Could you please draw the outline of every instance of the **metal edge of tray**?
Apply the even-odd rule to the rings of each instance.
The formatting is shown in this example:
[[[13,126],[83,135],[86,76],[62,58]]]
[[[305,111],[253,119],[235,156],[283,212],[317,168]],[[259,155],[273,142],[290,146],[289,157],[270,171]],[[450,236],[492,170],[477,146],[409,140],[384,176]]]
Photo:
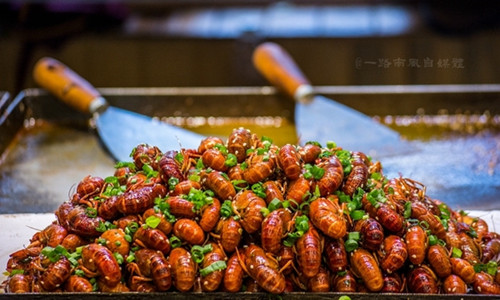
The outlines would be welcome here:
[[[347,296],[353,300],[377,300],[381,299],[396,300],[425,299],[429,300],[452,299],[465,299],[469,300],[478,299],[498,299],[498,295],[489,295],[467,294],[454,295],[446,294],[422,294],[402,293],[398,294],[384,293],[351,293],[329,292],[314,293],[308,292],[293,292],[276,295],[262,292],[252,293],[246,293],[242,292],[238,293],[214,292],[202,293],[188,292],[184,293],[176,292],[159,292],[145,293],[135,292],[113,293],[102,293],[48,293],[0,294],[0,298],[11,299],[24,299],[28,300],[51,299],[71,299],[84,297],[89,300],[96,299],[121,299],[125,300],[146,299],[161,299],[182,300],[193,299],[216,300],[231,300],[237,298],[247,300],[276,300],[280,299],[285,300],[316,299],[322,300],[333,299],[338,299],[342,296]]]

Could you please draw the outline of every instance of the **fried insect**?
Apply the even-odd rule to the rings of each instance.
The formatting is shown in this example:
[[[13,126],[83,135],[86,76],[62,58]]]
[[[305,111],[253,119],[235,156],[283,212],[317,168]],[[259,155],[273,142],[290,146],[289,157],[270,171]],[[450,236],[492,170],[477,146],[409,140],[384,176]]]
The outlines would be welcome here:
[[[104,219],[105,220],[112,220],[117,218],[120,214],[120,213],[117,206],[118,197],[115,195],[107,198],[103,198],[104,200],[105,201],[101,202],[97,209],[98,216]]]
[[[280,201],[284,201],[283,193],[278,185],[275,181],[267,181],[262,184],[266,196],[265,199],[267,204],[268,204],[275,199],[277,199]]]
[[[309,278],[315,276],[318,272],[320,268],[321,264],[322,242],[319,234],[311,222],[309,222],[309,227],[308,231],[303,234],[296,242],[295,246],[297,251],[297,261],[301,271],[304,276]]]
[[[475,291],[480,294],[500,294],[500,284],[499,284],[494,281],[492,276],[484,272],[480,272],[475,274],[473,282],[473,286],[474,290]]]
[[[164,153],[164,154],[159,161],[158,165],[160,173],[160,177],[166,184],[171,177],[176,178],[180,182],[184,180],[185,178],[181,170],[181,165],[176,159],[177,151],[172,150]]]
[[[243,128],[239,128],[232,131],[232,132],[228,138],[227,142],[227,146],[228,152],[233,154],[237,157],[237,161],[240,163],[244,161],[246,157],[246,151],[252,147],[252,135],[250,131]]]
[[[310,181],[306,179],[301,175],[297,180],[291,181],[289,185],[285,195],[287,200],[292,200],[297,204],[301,204],[306,200],[308,199],[305,198],[310,196],[311,185]],[[296,206],[295,203],[294,206]]]
[[[134,235],[134,242],[141,245],[141,246],[160,251],[167,256],[171,249],[170,243],[168,237],[161,231],[155,228],[151,228],[143,226],[140,226]],[[174,231],[175,233],[175,226]]]
[[[99,279],[103,281],[105,285],[112,287],[116,285],[120,282],[121,278],[121,272],[120,267],[114,256],[108,248],[98,244],[92,243],[87,245],[82,248],[82,267],[89,271],[93,273],[97,273],[100,277]]]
[[[485,243],[483,246],[482,256],[481,260],[484,264],[490,261],[495,259],[500,253],[500,239],[498,239],[494,238]]]
[[[175,222],[173,229],[173,234],[180,239],[192,245],[201,245],[205,240],[205,235],[203,230],[197,222],[193,220],[183,218],[185,219],[180,219]]]
[[[129,254],[130,248],[129,242],[126,239],[124,230],[117,228],[119,229],[109,229],[102,233],[100,239],[104,241],[105,245],[111,252],[115,253],[115,252],[120,254],[124,257]]]
[[[206,172],[202,177],[202,185],[209,189],[213,191],[217,197],[217,198],[222,200],[231,199],[236,195],[236,191],[229,178],[225,177],[222,172],[216,171],[212,171],[207,174]]]
[[[372,218],[367,218],[369,219],[364,219],[357,221],[354,227],[354,231],[360,232],[361,238],[361,245],[366,249],[374,251],[379,249],[384,240],[384,231],[380,223],[376,221],[376,220]]]
[[[467,260],[459,258],[452,257],[450,260],[452,272],[453,274],[457,275],[464,280],[467,284],[471,284],[474,280],[474,275],[477,273],[475,273],[473,265],[468,262]]]
[[[427,254],[427,259],[430,265],[434,271],[438,276],[442,278],[447,277],[451,274],[451,265],[449,257],[449,253],[445,247],[438,244],[429,247]]]
[[[172,280],[171,276],[170,267],[167,261],[163,256],[162,252],[156,251],[149,249],[141,249],[135,252],[136,261],[142,276],[151,277],[158,291],[165,291],[169,290],[172,284]]]
[[[250,184],[254,184],[263,181],[267,178],[271,176],[274,171],[276,166],[275,159],[275,154],[272,152],[268,152],[270,153],[260,155],[255,153],[250,156],[247,160],[248,166],[243,172],[243,178]]]
[[[379,291],[383,288],[383,283],[382,273],[374,257],[366,250],[362,248],[358,248],[352,252],[350,258],[350,262],[352,270],[356,275],[362,279],[368,289],[373,292]]]
[[[250,190],[245,190],[237,194],[232,204],[233,210],[240,218],[240,222],[241,226],[245,229],[245,231],[251,234],[259,230],[261,227],[264,217],[261,210],[266,207],[266,202],[262,198],[258,197],[255,193]]]
[[[268,252],[275,254],[277,254],[281,247],[282,247],[281,242],[286,233],[288,225],[292,218],[290,211],[286,209],[281,208],[271,212],[264,219],[262,223],[261,236],[261,244],[263,249]]]
[[[257,245],[251,244],[245,249],[245,266],[248,273],[257,283],[261,287],[268,292],[274,294],[279,294],[283,292],[286,286],[286,282],[284,276],[278,272],[278,264],[274,261],[269,259],[265,253],[265,251]]]
[[[380,292],[385,293],[401,293],[404,288],[405,287],[400,277],[397,273],[393,273],[391,274],[384,274],[383,277],[384,283],[383,287],[380,291]]]
[[[244,269],[239,261],[245,261],[244,253],[240,252],[238,253],[234,252],[227,262],[227,267],[224,272],[223,281],[223,285],[225,290],[233,293],[238,292],[241,290],[245,273]],[[241,255],[239,260],[238,255]]]
[[[143,213],[143,219],[145,220],[149,217],[153,216],[159,219],[160,220],[158,224],[155,228],[161,231],[166,235],[169,235],[171,232],[173,227],[171,223],[167,220],[164,214],[159,209],[158,211],[154,208],[150,208]]]
[[[174,188],[170,193],[170,195],[175,196],[179,196],[187,194],[189,194],[190,190],[194,188],[198,190],[202,188],[199,182],[190,180],[183,180],[176,184]]]
[[[307,283],[307,290],[311,292],[326,292],[330,291],[331,288],[330,283],[330,277],[328,272],[326,268],[321,267],[318,272],[317,274],[310,278],[309,279]]]
[[[44,290],[48,291],[52,291],[59,287],[68,279],[71,274],[71,264],[66,257],[62,256],[58,261],[51,263],[43,273],[40,278],[40,284]]]
[[[287,144],[280,148],[278,155],[278,161],[280,166],[284,172],[286,177],[290,180],[294,180],[298,178],[301,173],[301,169],[300,158],[295,147],[291,144]]]
[[[8,279],[8,283],[6,287],[6,291],[10,293],[27,293],[31,292],[31,283],[32,279],[30,276],[22,274],[14,274],[13,276]]]
[[[91,282],[87,279],[84,277],[79,276],[75,275],[71,275],[67,280],[65,283],[64,288],[65,286],[65,291],[70,292],[88,293],[93,291],[93,286]]]
[[[60,244],[61,244],[64,239],[68,233],[66,229],[62,226],[57,224],[51,224],[41,231],[36,233],[31,240],[30,246],[37,246],[42,245],[46,246],[55,247]]]
[[[201,210],[201,217],[199,221],[199,224],[203,231],[207,232],[211,232],[216,226],[220,219],[220,210],[221,206],[220,202],[217,198],[213,198],[213,202],[210,204],[205,205]]]
[[[224,270],[217,270],[212,272],[205,276],[201,275],[201,286],[203,291],[207,291],[209,292],[217,290],[221,283],[224,275]],[[217,244],[212,242],[208,244],[212,246],[212,251],[205,254],[201,267],[202,268],[206,268],[215,263],[221,261],[225,261],[225,255],[223,251]]]
[[[443,282],[442,289],[446,294],[466,294],[467,292],[467,285],[459,276],[452,274],[445,278]]]
[[[408,256],[408,252],[406,244],[403,239],[395,235],[391,235],[386,237],[379,252],[380,261],[380,265],[381,269],[388,273],[394,272],[402,267],[405,263]]]
[[[301,158],[304,162],[305,163],[313,163],[318,157],[321,153],[321,148],[318,144],[312,143],[306,143],[303,147],[299,149],[299,153]]]
[[[208,149],[203,153],[201,158],[204,165],[205,166],[213,169],[218,171],[225,172],[227,171],[229,167],[226,163],[226,157],[220,150],[215,148],[210,148],[212,149]]]
[[[347,231],[347,227],[345,219],[343,217],[343,213],[339,205],[338,206],[337,198],[318,198],[310,203],[309,214],[310,219],[313,224],[322,232],[326,235],[332,238],[342,238],[346,235]]]
[[[94,177],[90,175],[89,175],[82,179],[77,186],[76,192],[80,197],[80,199],[84,198],[86,199],[101,192],[104,185],[104,179],[100,177]]]
[[[411,226],[407,231],[405,237],[405,241],[407,245],[408,253],[410,262],[415,265],[419,265],[425,260],[428,243],[428,238],[424,230],[419,226]]]
[[[352,159],[351,163],[352,165],[352,169],[345,181],[342,187],[342,191],[347,195],[352,196],[358,188],[362,187],[366,184],[368,176],[368,167],[363,159],[363,155],[359,152],[354,152],[352,155]]]
[[[429,230],[440,239],[446,241],[446,232],[443,225],[440,221],[423,203],[419,202],[411,202],[411,217],[419,220],[419,221],[427,223],[429,226]]]
[[[352,273],[351,271],[347,270],[346,271],[337,273],[334,277],[333,280],[333,291],[337,292],[348,293],[353,293],[357,291],[357,283],[356,279]]]
[[[335,156],[331,156],[324,159],[317,164],[317,166],[325,170],[323,176],[315,183],[319,188],[320,194],[323,198],[327,196],[334,193],[341,185],[344,177],[343,167],[339,159]]]
[[[220,221],[218,227],[220,227],[219,231],[220,233],[220,242],[225,252],[229,252],[230,253],[234,252],[240,243],[242,238],[243,229],[240,223],[233,218],[235,217],[231,217]]]
[[[377,208],[369,202],[365,193],[362,199],[362,205],[364,209],[368,212],[370,216],[378,221],[385,228],[390,231],[394,233],[399,233],[404,227],[404,218],[397,212],[396,207],[393,206],[391,202],[381,203],[383,202],[377,202]]]
[[[169,208],[170,213],[176,217],[181,218],[187,218],[194,219],[197,215],[195,211],[195,207],[194,203],[188,200],[183,198],[180,196],[173,196],[167,198],[166,201],[169,205],[170,210]]]
[[[100,223],[104,223],[104,220],[100,216],[93,217],[89,215],[85,208],[81,205],[77,205],[75,206],[69,202],[65,202],[60,206],[56,212],[56,214],[59,223],[64,227],[71,233],[77,234],[84,237],[96,237],[100,235],[100,232],[96,230]]]
[[[326,240],[324,252],[326,258],[326,262],[329,268],[333,272],[345,271],[348,264],[348,260],[347,253],[345,249],[343,239],[335,239],[329,238]]]
[[[421,266],[411,270],[408,279],[408,287],[410,291],[416,293],[435,294],[439,291],[436,280],[430,270]]]
[[[192,258],[189,252],[183,248],[179,247],[172,250],[169,256],[168,261],[171,267],[171,272],[173,281],[175,288],[181,292],[185,292],[189,291],[193,288],[195,281],[196,274],[195,269],[195,263]]]
[[[162,156],[162,154],[159,148],[155,146],[151,146],[147,144],[138,144],[132,151],[131,155],[137,170],[142,170],[144,165],[148,165],[157,171],[158,167],[158,162]]]
[[[166,196],[167,190],[165,186],[160,184],[155,184],[152,186],[144,186],[137,189],[126,192],[118,196],[117,203],[116,203],[118,211],[124,214],[137,214],[142,213],[148,209],[153,207],[155,198],[159,197],[162,198]]]

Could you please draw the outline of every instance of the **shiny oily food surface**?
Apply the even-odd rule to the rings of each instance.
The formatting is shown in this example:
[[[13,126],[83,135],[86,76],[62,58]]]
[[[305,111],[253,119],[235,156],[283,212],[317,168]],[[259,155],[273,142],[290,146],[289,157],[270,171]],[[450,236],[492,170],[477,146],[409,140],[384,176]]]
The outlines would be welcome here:
[[[257,136],[244,128],[232,130],[226,142],[213,136],[202,140],[198,149],[170,150],[164,152],[152,145],[138,145],[132,152],[131,162],[118,164],[113,175],[103,178],[89,175],[81,179],[69,200],[60,205],[56,212],[56,221],[34,235],[26,248],[13,252],[7,266],[9,276],[6,286],[7,292],[60,291],[205,291],[264,291],[275,294],[293,291],[322,292],[375,292],[452,293],[456,290],[441,289],[440,280],[453,275],[452,282],[477,293],[500,293],[500,286],[495,259],[500,253],[500,238],[484,220],[466,214],[428,196],[422,183],[406,177],[385,177],[381,164],[359,152],[346,150],[331,144],[321,146],[313,143],[301,147],[292,145],[276,146],[269,138]],[[431,259],[427,251],[430,246],[444,248],[439,259]],[[449,262],[449,272],[436,274],[443,265],[434,262]],[[407,282],[400,278],[413,278]]]

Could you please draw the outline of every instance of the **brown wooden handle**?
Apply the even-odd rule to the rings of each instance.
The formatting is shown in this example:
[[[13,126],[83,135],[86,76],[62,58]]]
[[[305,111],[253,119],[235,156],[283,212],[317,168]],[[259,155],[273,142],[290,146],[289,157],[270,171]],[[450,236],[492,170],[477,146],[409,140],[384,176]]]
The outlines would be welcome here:
[[[96,102],[102,102],[103,99],[98,91],[87,81],[68,67],[56,59],[45,57],[39,60],[34,66],[33,75],[35,82],[42,87],[46,89],[67,104],[85,113],[91,113],[95,111],[93,107]]]
[[[257,70],[273,85],[282,90],[291,97],[298,101],[302,101],[297,98],[297,90],[302,86],[310,87],[309,81],[297,65],[289,53],[278,44],[270,42],[266,42],[258,46],[253,53],[253,63]]]

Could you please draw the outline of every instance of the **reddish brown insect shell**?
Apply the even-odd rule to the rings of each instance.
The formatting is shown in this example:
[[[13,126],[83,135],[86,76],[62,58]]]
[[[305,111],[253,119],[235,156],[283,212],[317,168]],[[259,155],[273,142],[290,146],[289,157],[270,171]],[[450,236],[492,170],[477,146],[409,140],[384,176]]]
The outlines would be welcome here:
[[[297,261],[299,265],[304,276],[309,277],[309,278],[315,276],[318,272],[320,268],[321,264],[321,255],[322,251],[321,242],[320,236],[315,228],[312,223],[309,222],[309,227],[308,231],[303,234],[296,242],[295,246],[297,251]]]
[[[227,263],[227,267],[224,272],[223,280],[223,284],[226,291],[234,293],[240,291],[242,287],[243,281],[245,274],[244,270],[240,263],[237,252],[235,252],[229,259]],[[239,252],[240,257],[242,262],[246,261],[243,252]]]
[[[379,251],[380,261],[380,266],[382,270],[388,273],[391,273],[399,269],[403,266],[406,261],[408,254],[407,247],[403,239],[395,235],[391,235],[386,237],[383,243],[381,251]]]
[[[352,252],[350,258],[350,262],[352,270],[355,274],[363,279],[363,281],[368,289],[373,292],[380,291],[383,286],[383,282],[382,273],[374,257],[366,250],[362,248],[359,248]]]
[[[290,144],[286,144],[279,149],[278,155],[278,159],[280,166],[284,172],[286,177],[290,180],[295,180],[300,176],[301,172],[300,158],[294,146]]]
[[[177,290],[181,292],[186,292],[192,289],[195,282],[195,278],[196,274],[195,269],[195,263],[191,257],[191,255],[188,251],[183,248],[179,247],[172,250],[168,259],[168,261],[171,267],[171,272],[174,284]]]
[[[459,276],[451,274],[444,279],[442,287],[443,292],[447,294],[466,294],[467,292],[467,286],[466,284]]]
[[[346,235],[347,231],[347,225],[345,220],[343,217],[343,213],[340,207],[337,202],[337,198],[330,199],[324,198],[318,198],[310,203],[309,217],[312,223],[321,231],[326,235],[332,238],[342,238]]]
[[[202,245],[205,240],[205,235],[202,229],[195,220],[187,219],[178,219],[174,225],[173,230],[173,234],[180,239],[192,245]]]
[[[419,226],[413,226],[408,229],[405,237],[405,241],[407,245],[408,253],[410,262],[415,265],[421,264],[424,260],[426,256],[427,247],[428,243],[428,238],[424,230]]]
[[[445,247],[438,245],[433,245],[428,248],[427,254],[427,259],[432,268],[436,274],[438,276],[442,278],[447,277],[451,274],[451,264],[449,258],[449,254]]]

